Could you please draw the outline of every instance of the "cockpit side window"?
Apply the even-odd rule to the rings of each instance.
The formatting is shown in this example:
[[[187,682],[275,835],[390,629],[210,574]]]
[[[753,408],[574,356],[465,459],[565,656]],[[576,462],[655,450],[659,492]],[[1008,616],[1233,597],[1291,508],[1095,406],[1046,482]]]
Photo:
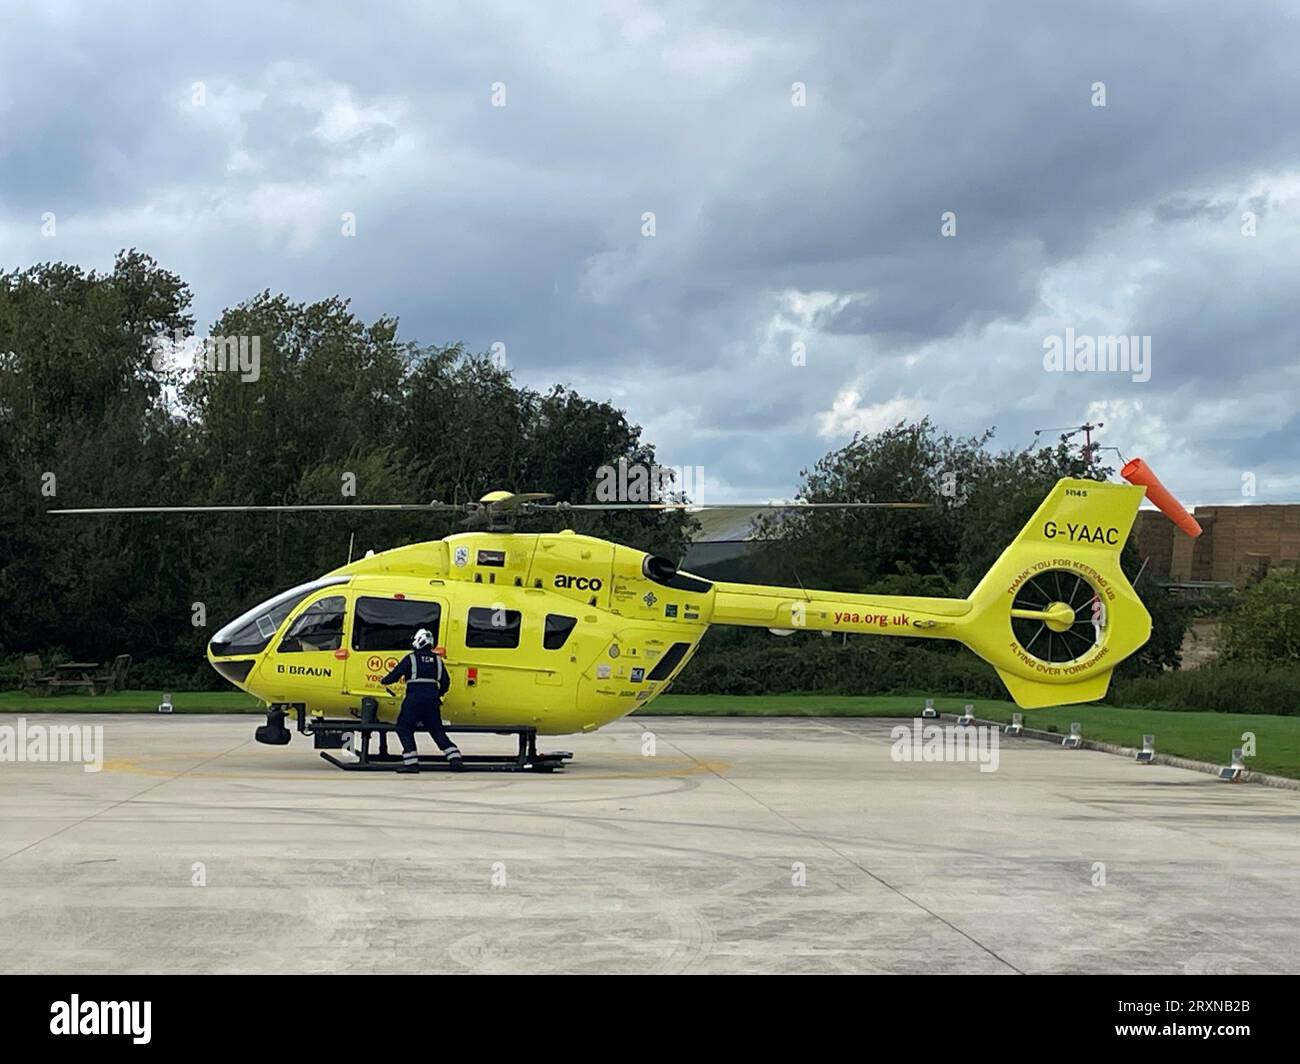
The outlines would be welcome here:
[[[328,586],[347,583],[351,577],[337,577],[317,581],[296,587],[270,599],[247,611],[221,629],[213,637],[210,648],[215,657],[258,654],[265,649],[290,613],[312,592]]]
[[[278,647],[278,652],[286,653],[339,650],[342,644],[346,599],[341,595],[325,597],[311,604],[298,616]]]

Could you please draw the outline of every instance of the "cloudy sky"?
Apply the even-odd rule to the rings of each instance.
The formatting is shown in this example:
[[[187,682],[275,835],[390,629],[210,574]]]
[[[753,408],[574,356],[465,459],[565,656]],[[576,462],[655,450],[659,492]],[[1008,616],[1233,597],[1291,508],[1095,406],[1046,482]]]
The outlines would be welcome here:
[[[705,467],[707,499],[789,496],[803,468],[853,435],[926,414],[957,433],[996,425],[1002,446],[1027,446],[1036,430],[1103,420],[1102,442],[1142,456],[1189,502],[1241,502],[1243,475],[1254,474],[1258,501],[1300,500],[1300,10],[1293,2],[1029,3],[570,3],[88,2],[7,3],[0,45],[0,269],[57,258],[105,269],[121,247],[145,249],[192,284],[205,327],[225,307],[268,287],[307,300],[343,293],[362,315],[397,314],[409,339],[503,346],[507,363],[531,386],[563,382],[624,407],[669,464]],[[1149,380],[1134,372],[1054,372],[1043,367],[1046,347],[1073,338],[1150,337]]]

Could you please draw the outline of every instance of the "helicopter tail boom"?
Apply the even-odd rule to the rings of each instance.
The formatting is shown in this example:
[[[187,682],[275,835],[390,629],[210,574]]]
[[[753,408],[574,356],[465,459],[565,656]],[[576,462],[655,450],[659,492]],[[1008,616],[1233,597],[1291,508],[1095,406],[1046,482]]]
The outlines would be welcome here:
[[[1142,487],[1062,478],[967,599],[879,596],[727,583],[716,583],[710,623],[767,627],[783,635],[801,629],[958,640],[994,667],[1017,703],[1026,709],[1096,700],[1105,694],[1113,668],[1143,645],[1150,635],[1150,616],[1120,569],[1119,559],[1145,491]]]

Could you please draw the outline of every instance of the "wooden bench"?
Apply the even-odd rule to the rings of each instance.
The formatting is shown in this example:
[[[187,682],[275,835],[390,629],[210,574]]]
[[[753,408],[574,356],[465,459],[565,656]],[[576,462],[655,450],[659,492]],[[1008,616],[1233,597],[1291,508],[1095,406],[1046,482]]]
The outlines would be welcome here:
[[[48,693],[50,685],[54,677],[51,673],[46,672],[40,656],[35,654],[23,655],[22,664],[23,671],[21,686],[24,692],[34,695]]]
[[[54,674],[48,682],[48,686],[51,691],[67,688],[84,689],[92,696],[97,695],[95,672],[101,667],[100,663],[78,662],[71,662],[54,665]]]
[[[30,654],[23,657],[22,689],[30,695],[45,695],[63,690],[84,690],[91,695],[123,690],[132,658],[129,654],[118,654],[108,667],[97,662],[77,662],[58,664],[47,671],[38,654]]]
[[[119,654],[114,659],[112,665],[95,673],[93,678],[95,683],[105,693],[123,690],[127,673],[132,660],[130,654]]]

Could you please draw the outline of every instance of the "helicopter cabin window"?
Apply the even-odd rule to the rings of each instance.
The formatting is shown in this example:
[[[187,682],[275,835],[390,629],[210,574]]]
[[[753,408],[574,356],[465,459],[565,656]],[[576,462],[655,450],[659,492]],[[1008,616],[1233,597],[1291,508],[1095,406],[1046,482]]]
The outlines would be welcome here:
[[[278,647],[280,653],[323,651],[333,651],[341,649],[346,601],[343,596],[329,596],[310,604],[294,622]]]
[[[296,587],[251,609],[222,628],[212,637],[211,650],[215,656],[224,656],[260,653],[268,644],[293,609],[314,591],[332,584],[348,583],[349,577],[330,578]]]
[[[555,650],[563,647],[577,622],[576,618],[564,615],[546,614],[543,641],[544,649]]]
[[[415,634],[419,629],[429,629],[437,646],[439,636],[440,606],[436,602],[374,597],[358,597],[352,635],[352,649],[363,651],[408,650]]]
[[[466,648],[501,648],[510,649],[519,647],[521,616],[519,611],[496,607],[471,607],[468,612],[465,640]]]

